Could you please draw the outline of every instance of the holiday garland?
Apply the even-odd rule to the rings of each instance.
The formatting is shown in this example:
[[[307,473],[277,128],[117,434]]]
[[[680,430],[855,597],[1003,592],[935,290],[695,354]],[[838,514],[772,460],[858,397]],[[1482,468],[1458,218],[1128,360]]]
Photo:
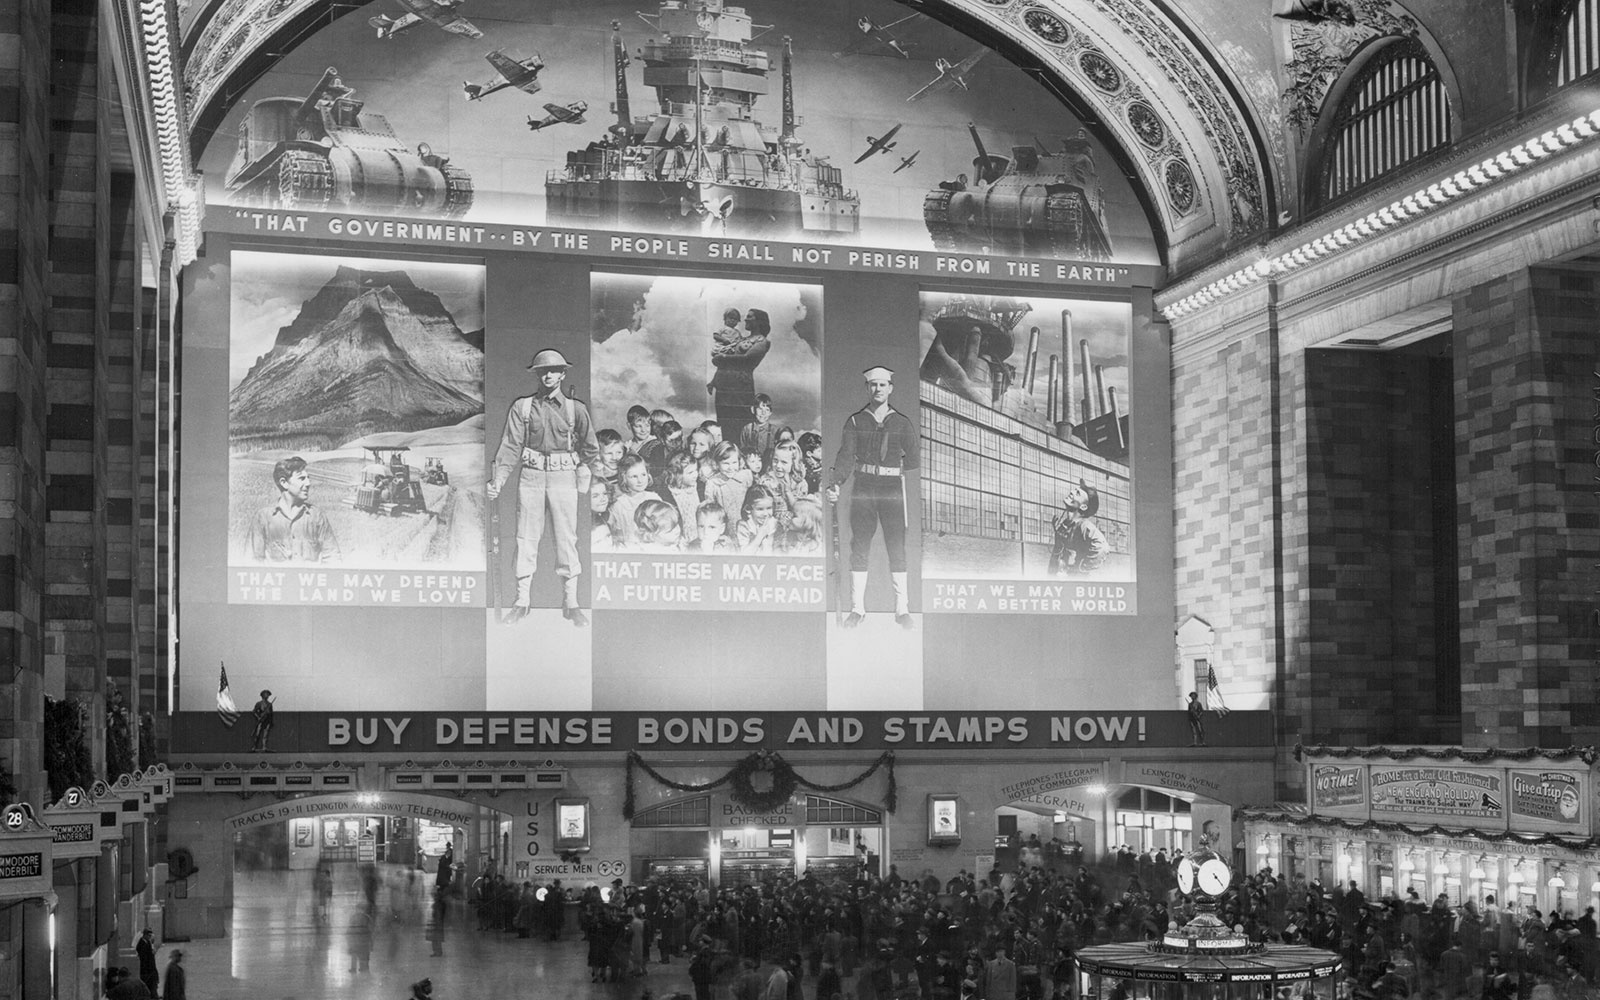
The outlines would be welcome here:
[[[1435,824],[1422,828],[1399,822],[1385,822],[1373,820],[1359,821],[1320,815],[1301,816],[1271,810],[1235,809],[1235,818],[1264,822],[1281,823],[1298,827],[1316,826],[1337,827],[1350,832],[1374,831],[1420,837],[1440,836],[1455,838],[1467,838],[1496,843],[1511,843],[1527,846],[1556,846],[1575,851],[1591,850],[1600,847],[1600,838],[1592,837],[1579,841],[1570,840],[1553,834],[1530,836],[1508,831],[1482,831],[1475,828],[1453,828]]]
[[[1479,750],[1455,747],[1435,749],[1421,747],[1399,748],[1380,746],[1361,748],[1320,746],[1310,747],[1297,743],[1294,752],[1297,762],[1307,757],[1360,758],[1366,759],[1383,758],[1398,760],[1422,758],[1437,760],[1461,760],[1469,762],[1485,762],[1495,760],[1514,760],[1523,761],[1539,758],[1551,760],[1564,760],[1576,757],[1586,764],[1593,764],[1597,758],[1596,748],[1589,746],[1573,747],[1557,749],[1527,748],[1518,749],[1486,748]]]
[[[803,777],[776,751],[763,749],[741,758],[728,772],[710,782],[698,783],[675,782],[654,769],[635,751],[629,751],[626,760],[623,817],[631,821],[635,813],[634,772],[636,767],[658,783],[679,792],[704,792],[728,785],[730,798],[737,804],[753,812],[766,813],[774,811],[790,799],[799,787],[822,792],[842,792],[858,786],[882,768],[887,768],[887,787],[882,800],[887,811],[894,813],[897,802],[893,752],[883,752],[871,766],[849,781],[831,785],[814,782]]]

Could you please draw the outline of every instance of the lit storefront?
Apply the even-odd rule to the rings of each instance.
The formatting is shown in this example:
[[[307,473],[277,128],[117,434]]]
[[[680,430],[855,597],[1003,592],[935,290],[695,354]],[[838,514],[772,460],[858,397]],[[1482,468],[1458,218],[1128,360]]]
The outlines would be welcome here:
[[[1307,807],[1245,810],[1246,847],[1257,869],[1269,867],[1293,880],[1318,880],[1328,889],[1354,881],[1369,898],[1404,897],[1411,889],[1426,903],[1444,895],[1452,906],[1471,900],[1480,907],[1491,900],[1503,910],[1527,907],[1581,913],[1586,906],[1600,906],[1600,843],[1595,838],[1593,749],[1505,751],[1320,748],[1300,754],[1306,770]]]

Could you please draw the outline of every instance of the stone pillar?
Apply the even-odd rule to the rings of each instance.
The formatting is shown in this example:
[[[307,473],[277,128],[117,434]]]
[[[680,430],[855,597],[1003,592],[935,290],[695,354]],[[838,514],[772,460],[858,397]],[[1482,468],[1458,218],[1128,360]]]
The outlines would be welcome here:
[[[1479,285],[1454,298],[1461,607],[1463,745],[1482,747],[1562,747],[1600,740],[1600,702],[1594,698],[1595,630],[1591,623],[1600,586],[1600,497],[1600,444],[1600,274],[1586,269],[1542,265]]]

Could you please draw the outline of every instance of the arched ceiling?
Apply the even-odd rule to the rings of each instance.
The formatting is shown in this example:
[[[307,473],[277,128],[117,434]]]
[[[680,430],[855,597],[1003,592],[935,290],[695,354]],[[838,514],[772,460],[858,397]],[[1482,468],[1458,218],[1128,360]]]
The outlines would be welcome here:
[[[1222,0],[1186,1],[1182,18],[1167,6],[1144,0],[905,0],[905,4],[962,30],[1030,69],[1113,147],[1141,196],[1169,269],[1180,274],[1267,234],[1285,197],[1285,178],[1293,176],[1280,119],[1273,63],[1274,34],[1284,26],[1266,15],[1240,19],[1238,4]],[[335,19],[361,10],[364,4],[326,0],[197,0],[181,10],[184,81],[191,147],[195,160],[226,112],[252,82],[299,44]],[[571,6],[575,0],[526,0],[530,5]]]

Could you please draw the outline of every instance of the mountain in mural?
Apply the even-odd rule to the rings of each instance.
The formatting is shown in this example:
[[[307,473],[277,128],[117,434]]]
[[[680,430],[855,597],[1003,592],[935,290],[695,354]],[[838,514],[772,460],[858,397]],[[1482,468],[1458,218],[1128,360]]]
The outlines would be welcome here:
[[[414,430],[455,424],[483,411],[483,358],[480,333],[475,341],[461,330],[436,294],[417,287],[405,271],[365,271],[344,266],[304,305],[293,321],[279,330],[272,348],[260,357],[230,394],[230,434],[233,448],[308,447],[332,448],[376,431]]]

